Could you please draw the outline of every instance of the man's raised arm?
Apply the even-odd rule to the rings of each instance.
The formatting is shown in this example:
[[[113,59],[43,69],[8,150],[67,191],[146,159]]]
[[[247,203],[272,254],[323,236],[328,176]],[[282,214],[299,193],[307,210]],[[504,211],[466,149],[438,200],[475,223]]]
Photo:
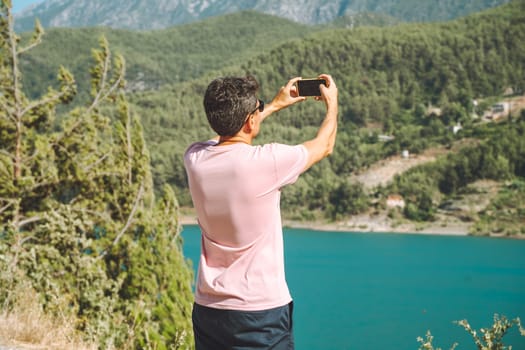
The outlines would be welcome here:
[[[335,143],[337,129],[338,107],[338,93],[336,85],[331,76],[323,74],[318,77],[326,79],[327,83],[327,86],[321,85],[321,97],[317,99],[324,101],[326,106],[326,115],[317,133],[316,137],[302,144],[308,149],[308,161],[305,167],[306,170],[316,163],[332,153]]]

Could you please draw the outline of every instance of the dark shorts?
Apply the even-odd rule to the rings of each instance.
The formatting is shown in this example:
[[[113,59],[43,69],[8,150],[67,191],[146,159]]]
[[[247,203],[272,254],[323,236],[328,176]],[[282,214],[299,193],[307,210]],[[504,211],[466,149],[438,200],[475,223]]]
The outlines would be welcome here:
[[[248,311],[226,310],[205,307],[195,303],[193,309],[192,318],[196,350],[244,350],[253,349],[294,350],[292,326],[293,302],[282,307],[260,311]]]

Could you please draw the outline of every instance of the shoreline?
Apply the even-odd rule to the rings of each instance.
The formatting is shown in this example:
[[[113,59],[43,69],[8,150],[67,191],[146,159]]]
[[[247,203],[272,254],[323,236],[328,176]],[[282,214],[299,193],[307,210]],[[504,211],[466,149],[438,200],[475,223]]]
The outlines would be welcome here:
[[[407,223],[398,225],[393,225],[388,219],[365,216],[356,216],[344,221],[336,222],[308,221],[300,221],[283,219],[283,228],[302,229],[330,232],[353,233],[385,233],[438,235],[457,236],[465,236],[469,235],[469,225],[464,223],[445,223],[439,222],[420,224]],[[190,214],[180,214],[180,225],[198,225],[196,217]]]
[[[377,215],[359,214],[337,222],[329,222],[320,220],[308,221],[303,221],[286,219],[282,219],[282,224],[283,228],[312,230],[316,231],[350,233],[371,233],[404,234],[425,235],[454,236],[458,237],[463,236],[484,237],[506,239],[525,239],[525,235],[508,236],[494,233],[487,235],[471,235],[470,230],[472,223],[464,222],[452,217],[447,217],[431,222],[417,223],[405,221],[401,222],[397,222],[391,219],[384,214]],[[196,216],[192,209],[185,208],[180,212],[179,221],[181,225],[198,225]]]
[[[419,228],[414,225],[405,224],[400,226],[378,225],[367,225],[362,223],[358,225],[339,223],[300,222],[284,220],[283,223],[283,228],[304,229],[319,231],[349,233],[365,233],[410,234],[432,235],[455,236],[468,236],[469,234],[467,227],[451,226],[442,227],[438,225],[428,225],[423,228]]]

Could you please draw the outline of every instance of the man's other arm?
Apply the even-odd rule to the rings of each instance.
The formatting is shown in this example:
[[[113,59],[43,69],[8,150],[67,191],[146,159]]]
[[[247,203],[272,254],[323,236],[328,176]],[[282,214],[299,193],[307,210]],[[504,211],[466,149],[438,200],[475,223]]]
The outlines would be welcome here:
[[[304,169],[305,171],[318,162],[332,153],[335,144],[337,129],[338,107],[338,94],[336,85],[331,76],[323,74],[319,77],[327,80],[328,86],[321,85],[321,96],[319,99],[324,101],[326,106],[326,115],[317,133],[316,137],[303,143],[308,151],[308,160]]]

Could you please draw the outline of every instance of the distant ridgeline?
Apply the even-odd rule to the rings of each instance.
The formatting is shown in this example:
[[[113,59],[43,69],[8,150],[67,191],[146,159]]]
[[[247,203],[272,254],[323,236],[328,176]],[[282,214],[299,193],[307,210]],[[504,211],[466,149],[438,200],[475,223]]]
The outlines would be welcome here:
[[[28,31],[32,28],[35,18],[39,18],[44,27],[83,27],[104,26],[113,28],[146,30],[167,28],[176,25],[193,22],[240,11],[253,10],[258,12],[282,17],[299,23],[310,24],[324,24],[335,21],[340,24],[346,23],[350,25],[357,21],[362,20],[361,15],[367,13],[377,16],[394,18],[400,21],[440,21],[453,19],[509,2],[509,0],[458,0],[454,1],[408,0],[379,1],[373,0],[351,1],[338,1],[310,0],[306,2],[299,2],[291,0],[267,0],[263,1],[243,0],[213,0],[204,2],[199,0],[174,1],[148,0],[47,0],[18,14],[15,30],[20,31]]]
[[[360,185],[349,180],[351,174],[377,161],[406,149],[416,153],[435,145],[449,145],[457,139],[468,136],[484,140],[487,134],[494,135],[504,129],[496,126],[488,133],[476,133],[483,127],[472,119],[473,99],[480,101],[479,109],[506,90],[523,93],[525,85],[525,16],[525,2],[521,0],[463,18],[443,23],[402,24],[386,28],[368,27],[331,29],[307,26],[251,12],[236,14],[155,32],[134,32],[104,29],[57,29],[48,31],[46,42],[25,59],[23,68],[33,77],[39,76],[41,81],[26,82],[25,87],[31,94],[32,86],[46,84],[47,72],[56,70],[58,64],[69,66],[74,72],[84,66],[88,59],[88,49],[99,34],[105,33],[114,50],[123,53],[128,62],[128,89],[133,92],[130,98],[143,123],[152,155],[156,189],[166,183],[175,187],[181,205],[190,205],[181,155],[190,142],[211,136],[202,108],[202,96],[207,83],[216,75],[253,73],[261,83],[261,97],[269,101],[288,78],[295,76],[312,77],[323,71],[332,74],[339,86],[341,124],[335,151],[332,157],[312,169],[283,195],[283,206],[291,217],[311,219],[319,212],[334,218],[366,210],[370,205],[370,195]],[[310,101],[281,112],[278,118],[270,118],[262,131],[259,141],[301,142],[313,135],[321,119],[323,106]],[[442,111],[441,118],[429,118],[426,112],[429,106],[438,106]],[[454,135],[448,129],[459,122],[463,127],[462,133]],[[77,75],[81,94],[87,90],[81,75]],[[392,135],[394,140],[379,142],[378,134]],[[430,198],[430,207],[437,207],[441,198]]]

